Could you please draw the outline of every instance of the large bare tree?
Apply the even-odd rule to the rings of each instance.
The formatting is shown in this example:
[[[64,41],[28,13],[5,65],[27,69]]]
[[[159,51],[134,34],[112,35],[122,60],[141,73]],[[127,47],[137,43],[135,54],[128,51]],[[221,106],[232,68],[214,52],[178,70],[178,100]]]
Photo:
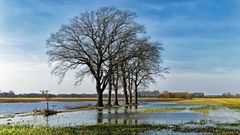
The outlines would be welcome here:
[[[75,72],[76,81],[75,85],[78,85],[86,75],[91,75],[95,79],[97,95],[98,95],[97,106],[103,106],[102,94],[109,82],[109,78],[112,78],[113,69],[120,69],[115,67],[117,67],[126,61],[126,60],[132,56],[123,55],[123,58],[118,55],[124,52],[124,48],[133,42],[140,33],[143,33],[143,27],[134,21],[136,14],[129,11],[120,10],[112,7],[103,7],[96,11],[91,11],[83,13],[73,18],[70,23],[62,26],[59,31],[51,35],[51,36],[47,41],[48,49],[47,53],[49,57],[49,61],[53,67],[52,73],[60,77],[60,83],[65,75],[69,70],[74,70]]]

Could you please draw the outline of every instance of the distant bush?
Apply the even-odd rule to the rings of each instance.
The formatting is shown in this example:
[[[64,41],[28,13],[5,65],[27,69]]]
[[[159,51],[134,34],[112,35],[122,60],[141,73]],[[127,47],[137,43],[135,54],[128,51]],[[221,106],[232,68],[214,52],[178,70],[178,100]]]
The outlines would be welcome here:
[[[192,97],[192,95],[187,92],[165,92],[163,93],[162,93],[157,97],[162,98],[176,98],[191,99]]]

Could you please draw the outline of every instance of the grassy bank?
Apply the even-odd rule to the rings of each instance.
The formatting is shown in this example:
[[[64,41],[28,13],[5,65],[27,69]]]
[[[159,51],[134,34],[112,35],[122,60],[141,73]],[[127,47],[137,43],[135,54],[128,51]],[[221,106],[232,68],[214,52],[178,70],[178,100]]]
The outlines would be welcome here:
[[[113,135],[122,134],[133,134],[142,133],[146,131],[155,131],[153,132],[161,131],[166,132],[166,135],[170,130],[170,132],[187,133],[203,133],[222,134],[231,135],[240,133],[240,129],[229,129],[222,127],[207,127],[201,126],[192,128],[188,127],[185,127],[181,125],[165,125],[161,124],[157,125],[142,124],[136,125],[123,125],[121,124],[115,125],[97,124],[99,125],[86,126],[64,127],[45,127],[37,126],[39,127],[19,126],[7,126],[0,128],[0,134],[15,135],[59,135],[57,134],[66,135],[86,135],[84,134],[90,135],[94,135],[109,134]]]

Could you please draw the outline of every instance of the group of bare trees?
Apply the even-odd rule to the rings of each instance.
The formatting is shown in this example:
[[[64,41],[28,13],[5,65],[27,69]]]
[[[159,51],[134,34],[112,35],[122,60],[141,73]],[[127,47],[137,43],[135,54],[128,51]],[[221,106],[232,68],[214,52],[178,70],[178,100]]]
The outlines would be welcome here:
[[[137,91],[140,86],[146,86],[150,82],[154,82],[154,76],[160,76],[167,70],[161,66],[161,52],[163,49],[160,43],[156,42],[150,42],[148,38],[144,35],[145,31],[143,26],[135,22],[136,14],[132,12],[118,9],[111,7],[103,7],[96,11],[89,11],[81,14],[73,18],[70,23],[61,27],[59,31],[51,35],[51,37],[47,40],[49,61],[54,67],[52,73],[60,77],[60,83],[68,70],[76,70],[75,78],[76,76],[76,81],[75,85],[78,85],[87,74],[94,78],[96,85],[96,89],[98,97],[97,106],[103,106],[103,93],[105,89],[108,89],[108,105],[111,105],[111,95],[114,91],[114,104],[118,106],[118,92],[122,89],[125,96],[125,104],[133,103],[133,97],[135,97],[135,103],[137,103]]]

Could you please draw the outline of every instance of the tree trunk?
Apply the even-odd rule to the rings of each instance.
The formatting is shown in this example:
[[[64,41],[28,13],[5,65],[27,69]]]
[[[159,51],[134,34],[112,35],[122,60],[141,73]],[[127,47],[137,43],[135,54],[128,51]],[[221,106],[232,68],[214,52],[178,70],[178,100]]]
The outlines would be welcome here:
[[[125,104],[129,104],[128,98],[127,85],[127,81],[125,75],[125,73],[123,73],[123,89],[125,97]]]
[[[123,83],[123,90],[125,97],[125,104],[129,104],[128,98],[127,85],[127,80],[125,68],[123,63],[121,66],[122,73],[122,77],[123,81],[122,79]]]
[[[132,93],[131,82],[131,78],[129,74],[128,77],[128,89],[129,95],[130,103],[132,103]]]
[[[112,73],[113,69],[112,64],[112,58],[110,58],[109,69],[108,73],[109,72],[110,73],[109,78],[109,82],[108,83],[109,87],[108,96],[108,100],[107,104],[108,106],[112,106],[111,101],[112,88],[112,84],[113,78],[112,79],[113,75],[113,71]],[[111,51],[111,48],[110,49]]]
[[[101,88],[100,81],[98,80],[96,80],[96,84],[97,94],[98,98],[97,96],[97,102],[96,106],[101,107],[105,106],[103,104],[103,90]]]
[[[137,106],[138,102],[138,74],[136,71],[135,75],[134,86],[135,99],[135,103]]]
[[[97,95],[98,95],[97,102],[96,106],[101,107],[105,106],[103,104],[103,92],[98,92]]]
[[[108,101],[107,105],[110,106],[111,106],[111,101],[112,87],[112,78],[110,74],[109,82],[109,86],[108,97]]]
[[[138,96],[137,85],[135,83],[135,90],[134,88],[135,92],[134,90],[135,94],[135,104],[138,104]]]
[[[115,91],[114,105],[119,105],[118,100],[118,85],[119,77],[118,70],[117,68],[116,74],[116,78],[115,83],[113,78],[114,89]]]
[[[128,88],[129,94],[130,103],[132,103],[132,92],[130,84],[128,84]]]
[[[47,100],[47,110],[49,110],[49,102]]]
[[[114,105],[119,105],[118,100],[118,92],[119,91],[115,90],[115,94]]]
[[[132,103],[132,93],[130,91],[129,95],[130,103]]]

